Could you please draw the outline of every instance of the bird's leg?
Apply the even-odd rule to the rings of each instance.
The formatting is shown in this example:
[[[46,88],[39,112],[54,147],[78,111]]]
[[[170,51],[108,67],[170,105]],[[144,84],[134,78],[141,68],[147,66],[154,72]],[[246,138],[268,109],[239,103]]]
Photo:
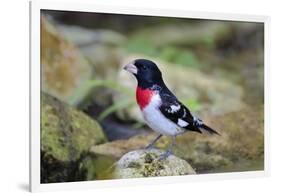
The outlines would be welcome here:
[[[171,155],[172,153],[172,148],[174,147],[176,139],[176,136],[172,136],[171,139],[172,137],[172,141],[165,153],[164,153],[161,155],[160,155],[159,159],[161,160],[165,159]]]
[[[162,134],[161,134],[157,136],[149,145],[144,148],[146,149],[151,149],[154,145],[162,136]]]

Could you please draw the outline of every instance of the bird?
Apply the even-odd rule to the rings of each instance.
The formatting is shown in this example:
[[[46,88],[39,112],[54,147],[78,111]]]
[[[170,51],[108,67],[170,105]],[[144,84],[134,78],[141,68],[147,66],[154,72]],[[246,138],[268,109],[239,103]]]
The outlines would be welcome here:
[[[147,125],[159,135],[145,148],[148,149],[153,148],[155,143],[164,135],[168,136],[172,138],[172,142],[164,153],[160,157],[160,159],[164,159],[168,157],[172,154],[172,149],[176,142],[176,136],[183,134],[188,131],[202,133],[202,129],[212,134],[221,135],[215,130],[208,126],[200,119],[193,115],[187,107],[182,103],[178,99],[167,87],[163,79],[161,71],[153,61],[146,59],[136,59],[124,66],[123,69],[133,74],[137,81],[136,94],[136,101],[141,111],[143,117]]]

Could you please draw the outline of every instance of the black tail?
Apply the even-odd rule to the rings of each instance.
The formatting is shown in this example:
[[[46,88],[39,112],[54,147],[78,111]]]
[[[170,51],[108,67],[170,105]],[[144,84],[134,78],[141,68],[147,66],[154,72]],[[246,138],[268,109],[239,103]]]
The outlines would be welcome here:
[[[200,125],[199,127],[207,131],[211,134],[215,134],[220,135],[218,132],[204,124]]]

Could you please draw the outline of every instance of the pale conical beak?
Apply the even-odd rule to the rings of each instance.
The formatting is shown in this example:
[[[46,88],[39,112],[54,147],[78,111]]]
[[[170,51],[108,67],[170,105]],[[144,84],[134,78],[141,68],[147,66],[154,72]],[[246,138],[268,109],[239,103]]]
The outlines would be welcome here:
[[[125,65],[123,69],[134,74],[137,74],[138,70],[136,66],[132,63],[127,64],[126,67]]]

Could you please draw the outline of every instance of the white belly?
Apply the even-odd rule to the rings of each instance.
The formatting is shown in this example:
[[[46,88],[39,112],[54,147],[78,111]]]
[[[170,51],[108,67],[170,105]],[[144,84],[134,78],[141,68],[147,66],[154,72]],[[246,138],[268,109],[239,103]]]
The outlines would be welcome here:
[[[177,125],[168,119],[164,117],[164,116],[160,111],[158,107],[161,105],[160,95],[156,95],[154,96],[153,96],[151,101],[150,104],[145,107],[142,112],[144,119],[151,129],[152,129],[156,132],[166,135],[169,135],[174,136],[185,132],[185,130],[181,128]]]

